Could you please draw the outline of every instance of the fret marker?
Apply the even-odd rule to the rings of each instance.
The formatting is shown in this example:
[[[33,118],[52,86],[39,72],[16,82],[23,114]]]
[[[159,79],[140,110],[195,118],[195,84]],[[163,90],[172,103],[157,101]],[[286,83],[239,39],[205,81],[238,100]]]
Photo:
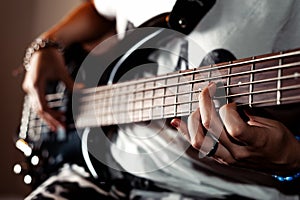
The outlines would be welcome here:
[[[238,83],[239,88],[242,84],[242,82],[240,80]]]
[[[200,86],[198,90],[200,93],[202,90],[202,88]]]
[[[294,76],[295,79],[300,77],[300,73],[296,72],[295,71]]]

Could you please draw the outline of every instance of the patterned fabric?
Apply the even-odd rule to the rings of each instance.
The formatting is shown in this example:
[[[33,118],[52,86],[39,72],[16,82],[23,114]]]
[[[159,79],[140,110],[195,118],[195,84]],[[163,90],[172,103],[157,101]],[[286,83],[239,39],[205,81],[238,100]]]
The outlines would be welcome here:
[[[185,195],[175,192],[168,191],[157,187],[155,190],[146,190],[134,188],[129,188],[128,185],[130,185],[127,180],[120,180],[116,181],[111,185],[109,186],[105,184],[95,184],[95,180],[93,180],[87,172],[83,168],[76,165],[69,166],[71,165],[66,164],[57,174],[52,176],[37,188],[30,194],[24,200],[80,200],[84,199],[93,200],[123,200],[127,199],[138,200],[183,200],[181,199],[191,200],[195,199],[202,200],[219,199],[215,197],[208,196],[204,194],[200,197],[190,196]],[[221,199],[236,199],[247,200],[249,199],[244,197],[238,196],[225,196]],[[124,193],[124,190],[131,191],[127,193]]]
[[[108,194],[108,192],[94,184],[89,178],[89,174],[82,168],[75,165],[70,166],[66,164],[59,172],[57,175],[52,176],[25,198],[25,200],[55,200],[78,199],[112,199]]]

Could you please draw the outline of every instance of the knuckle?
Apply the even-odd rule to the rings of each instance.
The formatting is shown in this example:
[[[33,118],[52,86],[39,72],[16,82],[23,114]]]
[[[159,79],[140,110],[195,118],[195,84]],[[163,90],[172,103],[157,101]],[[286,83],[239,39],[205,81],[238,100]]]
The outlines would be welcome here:
[[[240,161],[244,160],[249,157],[249,153],[246,151],[241,149],[237,149],[239,150],[233,151],[232,155],[233,153],[233,157],[236,161]]]
[[[257,149],[264,149],[267,145],[267,138],[262,135],[260,139],[255,141],[256,142],[252,145]]]
[[[38,107],[36,110],[37,114],[40,116],[44,116],[45,112],[45,111],[42,107]]]
[[[224,161],[229,165],[235,165],[237,162],[235,159],[229,158],[225,158]]]
[[[195,126],[199,126],[200,124],[200,120],[198,114],[195,112],[194,112],[188,117],[187,121],[189,125],[192,124]]]
[[[192,148],[199,149],[201,148],[201,143],[198,141],[195,140],[191,142],[191,145],[194,147]]]
[[[204,128],[208,130],[210,127],[211,121],[208,119],[206,119],[202,121],[202,124]]]
[[[192,112],[188,117],[188,121],[193,121],[194,120],[196,116],[195,112]]]
[[[41,106],[38,106],[37,109],[38,114],[42,115],[45,114],[46,110],[45,107]]]
[[[228,130],[227,130],[230,135],[236,138],[237,138],[241,137],[242,133],[243,135],[244,127],[240,126],[232,126],[234,127],[229,127]]]
[[[224,104],[226,105],[221,106],[219,110],[219,114],[222,115],[224,115],[228,112],[229,108],[229,104]]]
[[[205,88],[204,90],[199,93],[199,99],[200,101],[206,98],[209,94],[209,90]]]
[[[43,105],[39,105],[38,107],[37,105],[36,112],[39,114],[37,115],[44,116],[47,112],[47,107]]]
[[[28,86],[26,82],[24,82],[23,81],[22,86],[23,91],[28,92]]]
[[[225,155],[221,157],[216,157],[216,160],[222,164],[230,165],[234,165],[238,162],[231,156],[233,155],[228,154],[230,155]]]
[[[39,85],[37,81],[24,81],[22,84],[22,86],[23,90],[27,92],[33,90],[37,90],[39,87]]]

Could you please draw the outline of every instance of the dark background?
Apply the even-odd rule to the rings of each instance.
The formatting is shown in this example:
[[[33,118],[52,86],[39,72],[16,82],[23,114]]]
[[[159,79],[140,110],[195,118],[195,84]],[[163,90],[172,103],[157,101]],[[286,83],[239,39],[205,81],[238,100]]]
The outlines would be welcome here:
[[[1,46],[0,63],[0,85],[1,89],[0,104],[0,191],[0,200],[11,200],[24,199],[25,195],[29,193],[29,187],[23,183],[23,177],[13,174],[12,168],[15,163],[23,159],[22,154],[15,148],[13,138],[16,134],[21,115],[24,92],[22,92],[21,85],[23,75],[16,77],[12,77],[12,71],[22,63],[25,48],[29,45],[31,41],[65,15],[68,11],[81,2],[80,0],[28,0],[24,1],[20,0],[1,1],[0,14],[0,42]]]

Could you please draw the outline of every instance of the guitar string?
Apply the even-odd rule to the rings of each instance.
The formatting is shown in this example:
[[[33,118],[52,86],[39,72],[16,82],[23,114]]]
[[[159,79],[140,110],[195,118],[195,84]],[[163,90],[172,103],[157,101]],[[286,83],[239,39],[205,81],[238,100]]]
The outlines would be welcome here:
[[[121,119],[119,117],[121,116],[118,113],[109,118],[106,117],[104,118],[95,117],[95,115],[88,116],[84,116],[84,118],[77,123],[77,127],[91,126],[95,126],[95,121],[97,121],[97,126],[102,126],[116,124],[123,124],[137,122],[153,120],[156,120],[166,118],[179,117],[186,116],[195,111],[193,110],[188,110],[184,111],[173,113],[167,115],[161,114],[154,115],[152,116],[146,115],[145,116],[143,112],[139,112],[139,116],[130,116],[132,115],[125,116],[126,113],[123,113],[125,117]],[[264,100],[260,102],[258,103],[269,103],[275,101],[273,100]],[[300,97],[300,96],[298,96],[294,98],[290,98],[288,97],[284,100],[290,100],[299,99]],[[110,115],[113,113],[106,113]],[[105,120],[103,122],[102,118],[103,119]]]
[[[194,101],[189,101],[179,102],[175,104],[165,104],[154,106],[140,108],[136,109],[128,110],[117,110],[115,114],[121,113],[124,112],[128,113],[143,110],[151,109],[159,107],[178,106],[191,103],[198,103],[198,100],[192,100]],[[42,126],[47,126],[41,118],[40,119],[36,113],[33,114],[37,117],[34,117],[35,123],[30,125],[30,129],[38,128]],[[278,99],[273,98],[275,99],[262,100],[262,101],[253,102],[253,104],[260,104],[274,102]],[[298,99],[300,98],[299,94],[298,96],[292,97],[288,97],[280,99],[283,101],[288,101]],[[192,111],[190,110],[188,111],[182,111],[185,113],[191,113]],[[283,92],[285,90],[288,90],[288,88],[282,88]],[[175,115],[180,114],[180,112],[177,112],[173,114]],[[102,113],[104,116],[111,113]],[[240,104],[237,106],[245,105],[249,105],[247,104]],[[95,112],[99,111],[98,109],[96,110],[92,110]],[[269,91],[262,91],[266,93]],[[86,112],[84,116],[87,117]],[[298,88],[300,88],[300,85],[298,85]],[[96,115],[92,115],[93,118]],[[37,124],[37,122],[40,122],[40,124]],[[216,97],[219,98],[221,97]],[[275,89],[274,91],[276,91]]]
[[[193,100],[191,101],[187,101],[179,102],[171,104],[165,104],[153,105],[146,107],[136,108],[123,110],[119,110],[109,109],[109,112],[104,112],[108,110],[106,109],[96,109],[93,105],[92,107],[94,108],[89,110],[85,109],[85,112],[82,113],[81,118],[82,116],[86,117],[90,115],[90,113],[92,117],[95,117],[95,113],[101,113],[102,116],[107,116],[107,114],[113,114],[115,115],[120,113],[127,112],[125,113],[131,112],[131,113],[136,111],[143,110],[153,110],[158,108],[161,109],[171,106],[175,106],[177,107],[182,106],[188,104],[198,103],[198,100]],[[272,98],[270,99],[262,100],[254,102],[251,104],[254,105],[268,103],[276,102],[277,100],[277,98]],[[300,95],[295,95],[297,96],[289,97],[285,97],[281,98],[281,101],[289,101],[298,100],[300,99]],[[248,105],[248,103],[242,103],[244,104],[239,104],[236,106],[241,106]],[[100,104],[96,104],[99,105],[95,107],[99,108],[103,108]],[[289,89],[289,88],[283,88],[282,91],[290,90]],[[300,85],[297,85],[298,89],[300,89]],[[117,113],[111,113],[112,110]],[[263,91],[266,93],[268,93],[268,91]],[[118,106],[119,108],[123,106]],[[133,105],[132,103],[132,107],[134,107]]]
[[[295,85],[291,86],[288,86],[278,89],[260,90],[249,93],[251,92],[248,92],[244,93],[227,95],[223,96],[217,96],[213,98],[217,99],[222,99],[227,98],[238,97],[261,94],[264,93],[270,93],[278,91],[284,92],[283,91],[300,89],[300,85]],[[110,103],[110,105],[113,105],[113,102],[117,103],[114,105],[119,105],[119,107],[122,107],[123,102],[113,101],[111,98],[107,100],[109,101],[98,101],[97,104],[101,106],[102,105],[106,105],[104,104]],[[192,92],[187,92],[184,94],[176,94],[168,96],[169,97],[173,97],[175,98],[181,95],[181,96],[185,95],[198,93],[198,91],[190,91]],[[136,99],[132,100],[129,100],[129,103],[132,103],[132,105],[137,102],[141,103],[141,102],[145,100],[146,99],[141,99],[137,100]],[[86,110],[88,109],[85,109],[90,107],[90,105],[94,106],[94,104],[85,104],[89,106],[81,106],[81,108],[85,108],[82,110]],[[155,97],[149,98],[146,100],[152,100],[160,98],[166,96],[159,96],[161,97]],[[185,101],[183,102],[177,102],[183,104],[190,103],[186,101]],[[124,102],[126,106],[127,104],[128,106],[128,102]],[[165,104],[163,104],[159,106],[165,106]],[[168,105],[167,106],[173,105],[175,103]]]
[[[27,104],[24,106],[28,106],[30,110],[30,112],[28,124],[28,129],[37,129],[43,127],[48,127],[45,121],[38,115],[36,111],[35,112],[28,101]],[[50,108],[61,108],[65,106],[65,104],[63,101],[66,96],[64,93],[55,93],[53,94],[48,94],[46,95],[46,99],[48,102],[49,109]]]
[[[111,85],[99,86],[101,87],[87,88],[82,90],[82,93],[94,93],[98,91],[102,91],[109,90],[114,87],[123,87],[134,84],[138,84],[157,81],[160,80],[164,80],[172,78],[178,78],[187,75],[191,75],[197,73],[201,73],[215,71],[222,69],[227,69],[238,66],[248,64],[258,64],[258,61],[262,62],[264,61],[281,58],[283,57],[285,58],[289,56],[291,56],[300,55],[300,50],[290,53],[282,54],[274,56],[263,58],[256,59],[233,63],[229,61],[229,64],[220,66],[216,65],[204,66],[205,67],[196,68],[188,70],[180,71],[159,76],[146,78],[133,81],[123,82]],[[243,74],[239,73],[232,74],[228,75],[229,77],[241,75],[254,73],[264,71],[268,71],[280,68],[289,67],[289,65],[296,66],[300,64],[299,60],[296,62],[290,63],[282,65],[278,65],[264,68],[258,69],[252,71],[250,70],[242,72]],[[211,77],[214,79],[224,78],[223,74],[222,76],[216,77]]]
[[[242,65],[246,63],[254,63],[254,62],[270,60],[290,56],[298,55],[300,52],[296,51],[294,52],[290,53],[281,53],[281,54],[269,57],[257,59],[248,60],[244,62],[238,62],[234,63],[230,62],[229,63],[228,65],[221,66],[213,68],[213,70],[217,70],[222,68],[231,67],[233,66],[231,65]],[[230,87],[234,87],[244,85],[255,84],[259,82],[266,82],[274,80],[275,81],[280,79],[281,80],[285,79],[283,78],[280,77],[280,78],[264,81],[257,81],[239,84],[236,84],[225,86],[224,85],[223,88]],[[173,74],[177,76],[177,77],[189,74],[193,74],[198,72],[211,71],[212,69],[210,68],[206,69],[208,68],[203,69],[203,67],[201,70],[197,70],[195,69],[191,71],[184,72],[177,74]],[[48,96],[48,100],[52,101],[56,98],[51,98],[52,96],[61,97],[61,94],[56,94],[46,95]],[[195,81],[189,83],[192,84],[200,82],[202,80],[197,80]],[[289,75],[292,77],[286,77],[289,78],[295,78],[294,75]],[[145,83],[150,80],[143,80],[144,84]],[[213,77],[210,79],[216,79],[219,77]],[[289,66],[292,67],[297,65],[297,61],[293,66]],[[170,86],[164,86],[160,88],[165,88]],[[162,77],[164,76],[160,77],[157,78],[161,79],[164,78]],[[251,73],[256,73],[254,72],[248,71]],[[146,88],[149,90],[151,90],[151,88]],[[190,92],[186,94],[189,94],[194,92]],[[278,67],[281,67],[285,65],[282,65]],[[146,90],[140,90],[143,92]],[[249,94],[243,94],[246,95],[251,95]],[[246,73],[247,71],[246,72],[242,72],[242,73]],[[269,70],[273,70],[275,69],[271,69]],[[184,83],[182,84],[186,84],[188,83]],[[60,104],[56,104],[57,106]],[[225,96],[226,98],[228,97],[226,96]],[[268,68],[263,68],[266,69]],[[86,90],[88,89],[83,89]],[[182,94],[177,94],[180,95]],[[218,88],[221,88],[222,86],[221,87]]]
[[[193,101],[187,101],[170,104],[161,104],[152,106],[148,106],[137,108],[123,110],[119,109],[118,110],[112,109],[107,109],[111,111],[112,110],[115,112],[134,112],[140,110],[156,109],[160,109],[173,106],[177,106],[177,107],[186,105],[188,104],[197,103],[200,101],[196,100],[191,100]],[[92,109],[90,110],[86,110],[79,116],[86,116],[89,114],[97,112],[104,116],[108,113],[102,112],[108,110],[106,109]],[[267,103],[275,103],[277,99],[275,98],[271,98],[271,99],[256,101],[251,104],[254,105],[255,105]],[[300,95],[296,95],[296,96],[289,97],[285,97],[280,100],[284,101],[299,100],[298,98],[300,98]],[[240,103],[236,105],[239,106],[250,105],[247,103]],[[95,116],[94,114],[91,116]]]
[[[133,112],[129,113],[130,112],[122,113],[113,113],[109,112],[105,113],[106,118],[102,118],[94,115],[87,115],[81,116],[80,120],[76,123],[77,127],[80,128],[86,126],[95,126],[95,121],[97,121],[97,126],[103,126],[115,124],[139,122],[144,121],[155,120],[159,119],[177,117],[186,116],[195,111],[193,110],[186,110],[174,113],[164,114],[156,114],[152,116],[150,116],[148,112],[146,115],[143,113],[144,109],[139,109],[141,110],[135,110],[135,112],[140,111],[138,116],[135,116],[129,115]],[[273,99],[269,100],[265,100],[258,102],[252,104],[265,104],[275,102],[273,101],[277,101]],[[299,100],[300,96],[300,95],[298,95],[293,98],[289,97],[285,98],[282,99],[285,101],[290,101]],[[118,117],[123,116],[122,120]],[[199,101],[195,101],[192,103],[196,103]],[[111,118],[106,116],[111,115]],[[249,105],[247,104],[240,104],[243,105]],[[128,116],[124,115],[128,114]]]
[[[135,93],[150,91],[161,89],[164,89],[170,87],[177,87],[183,85],[188,85],[215,80],[221,80],[227,77],[227,78],[231,78],[231,77],[240,75],[243,73],[235,73],[230,76],[226,75],[215,77],[205,78],[183,82],[165,85],[139,89],[132,91],[130,91],[127,87],[127,90],[123,90],[124,92],[117,93],[116,96],[120,96]],[[89,101],[92,99],[105,99],[105,91],[107,94],[107,91],[112,93],[113,91],[117,89],[121,90],[121,87],[117,87],[113,86],[109,88],[111,89],[110,90],[96,91],[92,94],[81,97],[81,101]],[[287,69],[298,66],[300,65],[300,62],[296,62],[296,63],[279,66],[272,67],[256,70],[252,71],[254,72],[248,71],[244,72],[243,75],[248,74],[252,74],[257,73],[263,71],[268,71],[284,67],[284,69]],[[251,81],[247,83],[243,83],[243,86],[247,85],[251,85],[255,86],[255,84],[259,84],[263,83],[268,82],[271,80],[267,79],[265,80]],[[229,88],[238,87],[236,86],[241,86],[238,82],[237,84],[233,84],[228,86],[223,86],[224,89]],[[300,77],[300,72],[297,72],[292,75],[287,75],[291,77],[288,78],[296,78]],[[282,79],[281,77],[277,77],[272,80],[271,81],[277,81]],[[98,87],[102,89],[103,86]]]
[[[289,75],[285,76],[281,76],[280,78],[273,78],[262,80],[255,81],[242,83],[238,84],[232,84],[231,86],[237,87],[246,86],[251,84],[252,85],[260,83],[274,82],[275,81],[291,79],[295,78],[295,75]],[[151,97],[135,98],[134,101],[141,101],[152,100],[156,99],[172,97],[177,96],[186,95],[195,93],[199,93],[199,90],[192,90],[194,91],[182,92],[174,94],[170,94],[158,96]],[[103,98],[96,98],[99,96],[97,96],[91,99],[85,99],[85,101],[87,100],[92,101],[90,100],[97,101],[95,100],[100,101],[101,99],[103,103],[103,101],[111,100],[112,97],[116,98],[114,97],[116,96],[110,96]],[[252,92],[242,93],[242,96],[247,95],[251,95],[261,91],[254,91]],[[190,82],[186,83],[187,84],[182,86],[190,86],[195,83],[194,81],[191,85]],[[222,89],[227,88],[224,86],[218,86],[217,89]],[[123,94],[122,92],[122,94],[118,94],[117,97],[122,96],[124,96],[128,93]],[[175,86],[177,85],[172,85],[170,86],[164,86],[164,88],[166,88]],[[230,95],[228,96],[221,96],[222,98],[231,97]],[[280,87],[278,90],[276,86],[276,91],[280,90]],[[300,78],[300,73],[299,76]]]
[[[241,97],[246,96],[259,94],[286,90],[299,89],[299,85],[295,85],[291,86],[288,86],[274,89],[260,90],[250,92],[246,92],[238,94],[230,94],[214,97],[220,99],[224,98]],[[195,91],[184,92],[166,95],[155,96],[151,97],[145,97],[137,99],[130,99],[130,103],[133,102],[133,103],[138,102],[147,101],[151,100],[152,101],[156,99],[166,98],[171,97],[175,97],[175,98],[180,96],[199,93],[199,91],[197,90],[193,90]],[[113,99],[119,99],[114,96],[111,96],[101,100],[100,102],[101,99],[93,99],[94,103],[96,100],[98,104],[99,103],[103,105],[105,105],[105,103],[112,103],[113,101]],[[291,76],[285,76],[280,78],[280,80],[294,78]],[[89,104],[84,104],[80,107],[82,108],[85,108],[90,106],[91,105],[89,101]],[[116,103],[121,104],[123,103],[115,101]],[[275,79],[273,80],[277,80],[279,79]],[[127,97],[123,97],[123,99],[125,98]],[[129,102],[124,102],[127,103]]]

